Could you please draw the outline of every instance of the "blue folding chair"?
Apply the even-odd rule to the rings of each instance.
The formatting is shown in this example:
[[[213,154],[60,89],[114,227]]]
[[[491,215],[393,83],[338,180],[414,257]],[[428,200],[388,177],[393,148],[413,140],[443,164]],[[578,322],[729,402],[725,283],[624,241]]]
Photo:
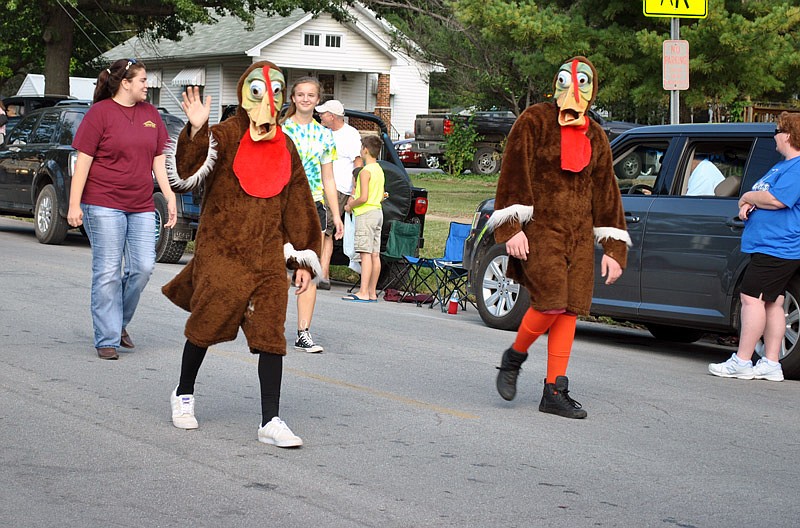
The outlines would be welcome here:
[[[416,258],[409,256],[405,257],[409,264],[409,280],[412,290],[419,292],[423,285],[430,291],[434,293],[434,299],[430,306],[440,305],[443,312],[447,308],[446,304],[455,291],[459,296],[459,303],[465,310],[467,299],[467,271],[462,267],[464,243],[471,229],[471,225],[457,222],[451,222],[443,256],[439,258]]]

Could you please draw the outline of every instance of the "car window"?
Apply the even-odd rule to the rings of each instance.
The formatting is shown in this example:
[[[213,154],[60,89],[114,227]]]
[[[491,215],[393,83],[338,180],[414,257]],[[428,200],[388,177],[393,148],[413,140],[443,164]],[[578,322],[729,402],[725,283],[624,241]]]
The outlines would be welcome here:
[[[77,132],[77,130],[85,114],[81,112],[64,112],[63,115],[58,139],[58,143],[62,145],[71,145],[74,138]]]
[[[654,184],[660,173],[664,156],[669,146],[669,140],[648,140],[643,142],[628,144],[614,158],[614,170],[622,193],[637,192],[644,194],[652,193]]]
[[[703,141],[691,142],[687,145],[684,158],[679,165],[678,175],[673,183],[673,188],[671,194],[682,196],[738,197],[747,158],[752,147],[753,139],[747,139],[738,141],[728,140],[722,141]]]
[[[55,112],[49,112],[44,115],[30,136],[28,143],[50,143],[53,139],[56,131],[59,125],[59,113]]]
[[[8,139],[7,144],[12,145],[23,145],[29,143],[29,137],[38,118],[37,114],[23,118],[11,132]]]

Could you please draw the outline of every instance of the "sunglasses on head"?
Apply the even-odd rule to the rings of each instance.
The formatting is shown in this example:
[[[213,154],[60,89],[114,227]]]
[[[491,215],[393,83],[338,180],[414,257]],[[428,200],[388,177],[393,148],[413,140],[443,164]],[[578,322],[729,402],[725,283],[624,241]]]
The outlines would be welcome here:
[[[774,133],[774,137],[775,136],[781,133],[788,133],[788,131],[783,130],[779,128],[776,128]]]

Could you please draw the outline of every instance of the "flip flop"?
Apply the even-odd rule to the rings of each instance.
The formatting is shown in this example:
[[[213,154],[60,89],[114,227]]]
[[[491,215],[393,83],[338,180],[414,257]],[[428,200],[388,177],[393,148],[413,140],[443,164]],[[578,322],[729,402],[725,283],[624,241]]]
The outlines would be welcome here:
[[[373,301],[371,301],[367,299],[362,299],[357,296],[354,294],[349,294],[341,298],[341,300],[352,302],[368,303]]]
[[[378,301],[378,299],[369,299],[368,302],[373,303],[377,303]]]

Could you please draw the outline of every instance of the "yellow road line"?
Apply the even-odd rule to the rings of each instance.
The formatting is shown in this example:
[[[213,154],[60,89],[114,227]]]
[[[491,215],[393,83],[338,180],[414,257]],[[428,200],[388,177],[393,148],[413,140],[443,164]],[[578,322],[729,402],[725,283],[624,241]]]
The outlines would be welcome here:
[[[410,398],[393,393],[351,383],[338,379],[311,373],[296,369],[284,367],[284,370],[300,377],[311,379],[324,383],[368,394],[407,405],[463,419],[474,420],[480,419],[481,416],[449,408]],[[228,352],[211,347],[208,352],[212,354],[257,365],[257,358],[251,354],[245,355],[240,352]]]

